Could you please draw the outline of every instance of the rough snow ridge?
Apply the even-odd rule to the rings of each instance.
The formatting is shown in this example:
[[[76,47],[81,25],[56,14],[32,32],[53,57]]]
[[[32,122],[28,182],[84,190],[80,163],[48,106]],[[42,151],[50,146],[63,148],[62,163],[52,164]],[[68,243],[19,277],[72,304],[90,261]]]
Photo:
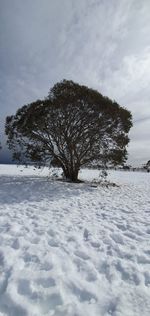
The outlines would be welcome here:
[[[41,316],[45,315],[78,316],[150,316],[150,175],[145,173],[112,172],[110,178],[118,183],[120,187],[91,187],[88,183],[78,184],[70,184],[51,181],[44,177],[46,171],[38,174],[31,169],[21,171],[14,166],[3,170],[1,165],[0,190],[0,316]],[[90,179],[95,176],[98,172],[83,170],[81,177]]]

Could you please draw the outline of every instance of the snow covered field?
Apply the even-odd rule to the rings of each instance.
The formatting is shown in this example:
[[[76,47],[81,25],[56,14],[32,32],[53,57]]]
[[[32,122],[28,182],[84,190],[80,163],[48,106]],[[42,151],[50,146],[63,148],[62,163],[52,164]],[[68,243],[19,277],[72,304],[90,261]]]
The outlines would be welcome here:
[[[48,177],[48,169],[40,170],[26,169],[22,167],[0,165],[0,316],[41,316],[45,315],[78,316],[150,316],[150,173],[145,173],[112,171],[108,178],[115,182],[120,186],[111,187],[95,187],[88,183],[72,184],[55,181],[51,181]],[[89,180],[97,176],[99,172],[85,169],[80,173],[80,178]]]

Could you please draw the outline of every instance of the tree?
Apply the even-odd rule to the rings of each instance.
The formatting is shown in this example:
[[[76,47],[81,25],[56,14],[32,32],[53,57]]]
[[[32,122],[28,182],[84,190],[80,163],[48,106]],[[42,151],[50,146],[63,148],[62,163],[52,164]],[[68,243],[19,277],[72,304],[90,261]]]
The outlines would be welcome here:
[[[148,172],[150,172],[150,161],[149,159],[144,167],[147,171]]]
[[[150,160],[148,160],[146,166],[149,167],[150,167]]]
[[[15,115],[6,118],[6,134],[8,138],[7,142],[10,150],[13,152],[13,159],[27,163],[31,162],[35,165],[44,165],[48,163],[52,160],[63,169],[64,174],[66,178],[72,181],[77,181],[79,169],[84,165],[90,163],[94,160],[106,166],[108,163],[121,164],[126,161],[127,155],[126,147],[129,141],[128,133],[132,125],[132,117],[130,112],[120,106],[115,101],[111,101],[109,98],[102,96],[98,91],[85,87],[71,81],[64,80],[54,85],[50,91],[47,98],[43,100],[38,100],[30,104],[24,106],[17,111]]]

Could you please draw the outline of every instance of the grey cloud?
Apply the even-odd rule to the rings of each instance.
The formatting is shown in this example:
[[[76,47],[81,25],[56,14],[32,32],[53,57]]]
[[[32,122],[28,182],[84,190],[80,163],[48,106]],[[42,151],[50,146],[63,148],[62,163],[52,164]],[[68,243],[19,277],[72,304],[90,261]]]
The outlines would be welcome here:
[[[150,123],[150,116],[148,117],[143,117],[138,119],[134,121],[134,124],[141,123],[142,122],[149,121],[149,125]]]
[[[102,93],[114,99],[132,112],[135,125],[131,133],[131,143],[129,147],[129,152],[135,162],[144,159],[149,159],[149,149],[146,142],[144,158],[140,157],[140,142],[148,138],[150,133],[149,124],[145,124],[140,131],[141,140],[138,141],[139,130],[137,122],[143,121],[147,123],[150,116],[150,107],[149,103],[150,97],[150,46],[149,42],[150,26],[149,14],[150,10],[150,1],[146,0],[141,1],[131,0],[114,0],[110,1],[98,0],[66,0],[62,1],[58,0],[25,0],[0,0],[0,114],[3,121],[6,115],[14,113],[18,107],[31,101],[46,96],[50,87],[56,82],[64,78],[76,81],[97,89]],[[3,128],[3,122],[0,127]]]

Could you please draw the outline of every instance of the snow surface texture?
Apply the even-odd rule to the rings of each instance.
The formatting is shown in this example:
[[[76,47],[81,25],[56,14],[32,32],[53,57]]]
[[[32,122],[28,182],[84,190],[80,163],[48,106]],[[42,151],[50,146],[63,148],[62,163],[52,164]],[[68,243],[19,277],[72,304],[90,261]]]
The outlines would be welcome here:
[[[0,312],[0,316],[41,316],[45,315],[78,316],[150,316],[150,173],[112,172],[109,177],[112,181],[117,183],[120,187],[109,187],[93,186],[89,183],[74,184],[52,181],[46,177],[48,173],[47,169],[40,171],[35,171],[31,168],[27,169],[0,165],[0,172]],[[79,178],[92,179],[98,175],[97,171],[82,170]]]

